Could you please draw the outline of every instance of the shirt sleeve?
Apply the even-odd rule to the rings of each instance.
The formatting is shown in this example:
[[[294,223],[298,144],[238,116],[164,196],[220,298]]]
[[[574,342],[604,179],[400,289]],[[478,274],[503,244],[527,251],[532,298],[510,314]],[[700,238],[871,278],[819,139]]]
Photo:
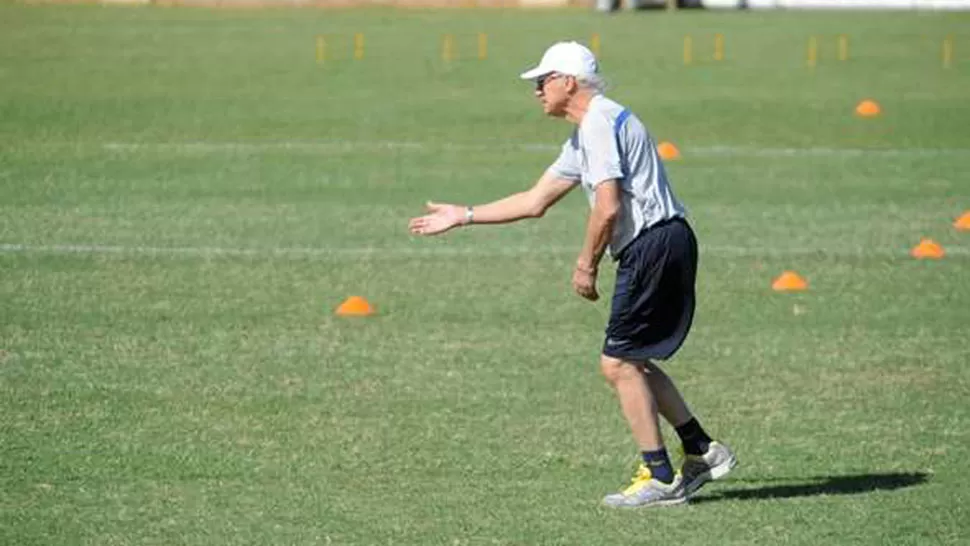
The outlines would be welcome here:
[[[559,156],[549,168],[548,171],[552,173],[557,177],[566,180],[577,182],[581,181],[581,164],[578,151],[577,138],[575,132],[563,145]]]
[[[613,125],[606,116],[598,115],[590,119],[583,126],[584,143],[586,148],[588,164],[587,168],[588,180],[592,187],[596,187],[604,181],[623,178],[620,154],[617,143],[617,137],[614,133]]]

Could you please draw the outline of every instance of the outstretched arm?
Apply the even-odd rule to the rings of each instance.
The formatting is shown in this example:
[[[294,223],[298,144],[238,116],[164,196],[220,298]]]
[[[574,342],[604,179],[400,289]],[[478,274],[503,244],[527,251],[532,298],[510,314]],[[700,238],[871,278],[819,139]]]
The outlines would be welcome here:
[[[513,194],[502,199],[485,204],[471,207],[431,202],[427,203],[427,214],[410,220],[409,229],[412,234],[433,235],[443,233],[455,227],[472,223],[483,224],[507,223],[526,218],[537,218],[542,216],[548,208],[557,202],[575,186],[574,182],[560,178],[549,172],[545,172],[532,188],[526,191]]]

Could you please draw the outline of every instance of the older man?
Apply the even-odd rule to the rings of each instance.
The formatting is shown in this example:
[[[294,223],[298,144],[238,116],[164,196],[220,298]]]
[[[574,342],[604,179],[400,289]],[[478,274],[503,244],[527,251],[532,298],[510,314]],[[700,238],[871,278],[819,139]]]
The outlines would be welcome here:
[[[600,361],[602,373],[614,389],[643,459],[628,488],[604,498],[604,503],[615,508],[682,504],[706,482],[722,477],[738,463],[728,446],[711,439],[693,416],[674,384],[656,362],[673,356],[688,334],[694,313],[697,244],[683,207],[673,194],[655,144],[639,119],[623,106],[605,97],[596,59],[587,48],[575,42],[560,42],[547,49],[538,66],[521,74],[521,78],[535,82],[535,94],[547,115],[565,119],[576,126],[556,160],[530,189],[487,204],[474,206],[428,203],[428,214],[410,220],[409,227],[413,234],[435,235],[463,225],[503,223],[540,216],[575,186],[583,187],[591,207],[585,236],[572,276],[573,289],[591,302],[599,298],[596,286],[599,262],[608,247],[617,265],[615,289]],[[686,458],[680,472],[674,472],[661,435],[658,412],[677,429]]]

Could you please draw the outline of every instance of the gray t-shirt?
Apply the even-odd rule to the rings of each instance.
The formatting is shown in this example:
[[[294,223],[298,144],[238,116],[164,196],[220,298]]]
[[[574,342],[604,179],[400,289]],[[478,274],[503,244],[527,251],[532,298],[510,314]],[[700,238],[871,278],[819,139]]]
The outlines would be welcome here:
[[[668,182],[666,173],[655,143],[640,120],[621,105],[598,94],[591,101],[587,112],[571,136],[563,145],[560,155],[549,169],[556,177],[580,183],[592,207],[595,201],[595,189],[602,182],[616,178],[620,191],[621,210],[614,227],[609,248],[614,259],[641,231],[667,219],[686,216],[686,209],[674,196]]]

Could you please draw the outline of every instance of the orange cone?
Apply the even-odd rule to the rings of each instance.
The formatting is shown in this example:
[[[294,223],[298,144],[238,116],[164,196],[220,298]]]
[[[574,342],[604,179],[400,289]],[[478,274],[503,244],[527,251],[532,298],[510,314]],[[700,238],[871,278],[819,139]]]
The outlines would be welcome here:
[[[375,311],[371,304],[365,299],[359,296],[351,296],[338,306],[335,312],[338,316],[368,316],[374,314]]]
[[[912,249],[910,253],[914,258],[923,259],[939,259],[944,257],[945,253],[943,247],[931,239],[922,239],[919,244]]]
[[[875,117],[881,114],[881,108],[878,103],[867,98],[859,103],[856,108],[856,114],[862,117]]]
[[[775,279],[772,285],[772,289],[776,291],[803,291],[808,288],[808,284],[806,280],[793,271],[784,271],[779,277]]]
[[[953,225],[957,230],[964,231],[970,231],[970,211],[966,211],[955,221]]]
[[[677,147],[673,144],[669,142],[660,142],[657,148],[658,153],[663,160],[675,160],[680,159],[681,155]]]

